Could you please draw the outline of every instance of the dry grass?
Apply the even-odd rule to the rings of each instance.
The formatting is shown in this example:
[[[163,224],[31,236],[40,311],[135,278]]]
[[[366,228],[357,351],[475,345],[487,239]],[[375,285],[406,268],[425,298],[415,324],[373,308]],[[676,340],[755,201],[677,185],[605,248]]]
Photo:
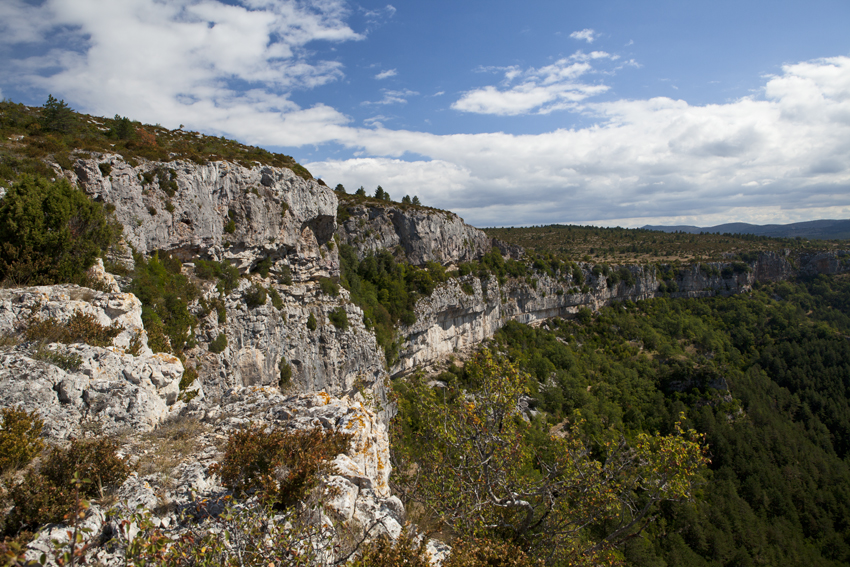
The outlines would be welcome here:
[[[138,474],[142,476],[153,474],[159,474],[168,477],[170,471],[195,452],[198,446],[197,440],[208,431],[208,427],[193,417],[166,422],[153,431],[142,436],[140,448],[145,451],[141,456],[137,466]]]

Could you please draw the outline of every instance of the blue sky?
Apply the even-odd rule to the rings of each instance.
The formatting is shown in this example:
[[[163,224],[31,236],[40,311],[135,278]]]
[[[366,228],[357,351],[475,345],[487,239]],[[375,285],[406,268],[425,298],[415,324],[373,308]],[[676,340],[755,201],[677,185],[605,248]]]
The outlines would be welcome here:
[[[50,92],[78,110],[104,116],[119,114],[143,121],[222,135],[292,155],[331,185],[384,187],[394,199],[417,194],[423,203],[456,211],[474,226],[492,226],[564,223],[631,226],[654,224],[784,223],[822,218],[850,218],[850,2],[833,0],[787,1],[586,1],[348,2],[341,0],[3,0],[0,4],[0,96],[40,106]]]

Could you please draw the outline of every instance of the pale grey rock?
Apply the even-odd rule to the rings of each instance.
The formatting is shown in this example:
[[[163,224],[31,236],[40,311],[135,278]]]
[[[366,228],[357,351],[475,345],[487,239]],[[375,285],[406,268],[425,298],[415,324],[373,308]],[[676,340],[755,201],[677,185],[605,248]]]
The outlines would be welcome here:
[[[339,268],[337,254],[326,246],[334,234],[337,199],[333,191],[315,181],[302,179],[289,169],[260,166],[249,168],[228,162],[213,162],[202,166],[185,160],[166,163],[143,162],[134,167],[117,154],[106,154],[94,159],[78,159],[75,164],[76,181],[93,198],[116,206],[115,214],[125,228],[124,237],[138,252],[149,254],[156,250],[182,251],[187,257],[204,256],[220,261],[227,260],[246,272],[261,260],[269,256],[277,266],[289,266],[296,282],[337,275]],[[172,179],[178,188],[170,198],[167,186],[161,186],[157,172],[162,172],[167,185]],[[105,161],[111,164],[111,174],[105,178],[97,166]],[[231,218],[236,222],[232,233],[224,230]],[[153,179],[149,183],[143,178],[146,174]]]
[[[610,284],[613,278],[593,274],[593,265],[581,263],[584,282],[574,281],[570,270],[551,276],[541,272],[533,273],[528,279],[508,279],[502,284],[494,277],[482,279],[472,276],[453,279],[438,287],[430,296],[419,301],[415,307],[416,322],[399,330],[402,340],[399,351],[399,361],[389,370],[393,376],[407,374],[415,369],[439,363],[454,353],[467,351],[489,338],[508,321],[513,320],[527,324],[536,324],[554,317],[573,317],[583,306],[595,311],[612,303],[629,300],[636,301],[662,296],[661,285],[667,285],[656,266],[625,266],[635,282],[630,285],[622,279]],[[671,270],[669,282],[675,282],[676,291],[668,293],[672,297],[691,298],[735,294],[749,291],[757,281],[778,281],[793,277],[797,272],[786,253],[764,252],[748,265],[748,271],[734,271],[732,262],[722,262],[690,265]],[[822,273],[833,273],[841,268],[850,271],[850,254],[846,259],[838,253],[832,255],[800,259],[805,269]],[[472,295],[463,290],[465,284],[473,289]]]
[[[113,340],[112,346],[122,349],[127,349],[135,338],[141,342],[141,354],[153,354],[147,346],[147,335],[141,319],[142,307],[141,302],[133,294],[117,292],[103,292],[69,284],[65,285],[13,288],[0,290],[0,333],[15,333],[26,327],[31,318],[41,320],[52,318],[61,323],[67,323],[76,312],[92,315],[100,325],[107,326],[117,325],[123,329]]]
[[[205,396],[220,397],[227,389],[248,386],[280,386],[280,363],[284,358],[292,369],[291,383],[283,385],[290,393],[325,391],[336,396],[355,393],[359,388],[367,391],[383,406],[387,406],[385,386],[386,372],[383,353],[377,344],[374,334],[364,327],[362,311],[349,301],[348,291],[341,289],[337,298],[322,293],[318,284],[310,282],[285,286],[258,277],[250,281],[246,279],[225,299],[227,322],[220,325],[216,312],[212,312],[203,320],[196,334],[199,348],[190,353],[190,362],[200,369]],[[253,284],[276,289],[284,302],[281,309],[276,308],[269,297],[265,305],[250,308],[244,298]],[[331,311],[345,309],[349,327],[344,330],[333,325],[330,320]],[[222,332],[227,338],[227,348],[219,355],[208,352],[209,344]],[[307,323],[311,313],[318,323],[315,330],[308,329]]]
[[[368,254],[383,250],[395,251],[414,265],[421,266],[431,261],[449,265],[475,260],[491,249],[491,239],[483,232],[464,223],[462,219],[453,213],[430,208],[406,206],[389,202],[385,204],[343,204],[351,217],[338,225],[337,234],[341,242],[353,246],[361,259]]]
[[[0,407],[15,406],[38,412],[45,422],[44,436],[56,442],[79,436],[84,423],[104,434],[113,435],[125,430],[150,431],[166,417],[179,392],[179,383],[183,373],[182,362],[172,355],[151,353],[141,319],[141,303],[134,295],[117,292],[102,292],[70,285],[0,290],[0,333],[20,337],[18,344],[7,347],[0,355]],[[34,320],[52,319],[65,324],[77,312],[91,315],[103,326],[116,325],[123,330],[107,348],[81,344],[44,344],[22,341],[21,332]],[[139,342],[137,355],[130,354],[127,349],[135,338]]]

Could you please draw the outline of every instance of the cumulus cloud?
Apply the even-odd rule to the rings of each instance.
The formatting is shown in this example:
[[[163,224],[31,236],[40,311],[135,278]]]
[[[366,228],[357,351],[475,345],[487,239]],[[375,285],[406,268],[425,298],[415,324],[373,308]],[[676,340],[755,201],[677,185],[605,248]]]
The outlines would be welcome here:
[[[346,25],[347,9],[343,0],[241,0],[235,4],[212,0],[182,0],[166,3],[155,0],[123,0],[117,3],[94,0],[47,0],[39,5],[12,0],[0,6],[0,46],[7,47],[35,44],[37,54],[22,59],[6,58],[0,69],[8,81],[61,94],[81,109],[108,114],[120,112],[145,121],[210,128],[224,127],[239,117],[247,121],[245,126],[262,128],[264,123],[283,120],[281,113],[296,112],[290,120],[310,115],[325,115],[333,126],[345,119],[320,106],[305,112],[289,100],[289,93],[297,89],[309,89],[338,80],[344,75],[340,62],[315,60],[305,46],[314,41],[336,42],[355,41],[365,38]],[[62,36],[62,48],[50,43],[50,37]]]
[[[397,75],[397,70],[395,69],[391,69],[389,70],[383,71],[375,75],[375,79],[380,80],[395,76]]]
[[[583,40],[588,42],[586,43],[591,43],[595,40],[597,36],[596,32],[592,29],[587,28],[579,31],[575,31],[570,34],[570,38],[578,40]]]
[[[591,84],[577,80],[582,76],[593,71],[592,62],[596,60],[614,60],[618,57],[601,51],[595,51],[588,54],[580,51],[567,58],[563,58],[550,65],[539,68],[522,69],[518,67],[500,68],[504,75],[503,81],[499,86],[491,85],[465,92],[451,107],[458,111],[482,114],[506,115],[537,114],[547,114],[557,110],[575,109],[577,103],[595,95],[606,92],[610,87],[602,84]]]
[[[697,106],[665,97],[586,104],[581,109],[597,122],[591,127],[529,135],[497,133],[442,135],[383,129],[362,132],[350,143],[375,156],[401,157],[405,154],[424,156],[421,161],[394,161],[394,178],[416,190],[432,204],[458,211],[469,221],[480,226],[559,222],[591,222],[637,226],[648,223],[714,224],[736,220],[755,222],[791,222],[816,218],[846,218],[850,209],[850,57],[839,57],[783,66],[782,74],[768,78],[760,95],[716,105]],[[307,166],[327,178],[355,178],[364,168],[363,160],[357,160],[357,169],[348,169],[347,162],[316,162]],[[445,186],[424,175],[434,161],[450,182]],[[372,165],[378,172],[385,158],[373,158]],[[463,192],[452,188],[459,179],[463,184]]]

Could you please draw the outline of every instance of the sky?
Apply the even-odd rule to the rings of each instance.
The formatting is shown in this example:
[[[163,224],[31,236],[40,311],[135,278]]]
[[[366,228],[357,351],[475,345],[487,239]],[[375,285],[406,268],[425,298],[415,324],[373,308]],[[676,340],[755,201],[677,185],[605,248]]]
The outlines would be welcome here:
[[[729,222],[764,224],[850,217],[850,8],[848,0],[714,0],[710,3],[685,0],[503,0],[356,2],[333,0],[0,0],[0,98],[41,106],[51,93],[76,110],[100,116],[123,115],[143,122],[225,136],[290,155],[332,187],[341,182],[350,193],[362,185],[371,194],[379,184],[395,200],[415,195],[426,205],[452,210],[477,227],[563,223],[634,227],[648,224],[709,226]]]

